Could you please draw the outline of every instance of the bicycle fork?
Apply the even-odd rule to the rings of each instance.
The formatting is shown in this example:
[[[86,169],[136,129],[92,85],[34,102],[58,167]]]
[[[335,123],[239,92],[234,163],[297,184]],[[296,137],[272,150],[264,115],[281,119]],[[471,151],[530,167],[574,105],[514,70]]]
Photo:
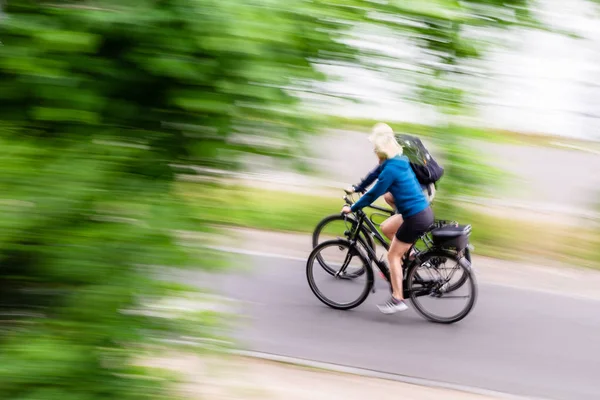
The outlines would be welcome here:
[[[351,241],[348,252],[346,255],[341,267],[335,274],[335,278],[340,278],[340,275],[344,274],[344,273],[348,267],[354,255],[353,252],[357,250],[355,250],[356,242],[352,241]]]

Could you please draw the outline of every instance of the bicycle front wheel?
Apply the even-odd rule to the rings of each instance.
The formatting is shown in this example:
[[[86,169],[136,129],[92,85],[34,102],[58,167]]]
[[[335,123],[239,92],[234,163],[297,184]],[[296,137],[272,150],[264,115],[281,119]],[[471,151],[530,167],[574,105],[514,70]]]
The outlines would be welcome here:
[[[350,216],[344,216],[340,214],[334,214],[326,217],[318,223],[313,232],[312,239],[312,243],[313,249],[323,242],[328,240],[348,238],[349,233],[356,229],[357,221]],[[371,237],[367,228],[362,226],[358,236],[358,240],[361,245],[370,248],[375,252],[376,248],[373,238]],[[322,267],[329,273],[333,275],[335,272],[335,268],[329,266],[322,256],[318,256],[317,260]],[[360,276],[365,272],[357,269],[354,276]]]
[[[353,245],[347,240],[339,239],[324,242],[318,245],[311,253],[307,261],[306,270],[308,283],[312,291],[319,300],[328,306],[335,309],[346,310],[354,308],[364,302],[373,286],[374,276],[369,262],[357,245]],[[333,269],[333,273],[324,270],[320,265],[319,259],[323,259],[329,267]],[[360,275],[356,273],[362,271]]]
[[[430,321],[438,323],[449,324],[460,321],[470,313],[476,302],[478,291],[475,277],[471,270],[462,265],[456,253],[444,251],[431,251],[420,256],[421,262],[412,266],[407,273],[407,293],[417,312]]]

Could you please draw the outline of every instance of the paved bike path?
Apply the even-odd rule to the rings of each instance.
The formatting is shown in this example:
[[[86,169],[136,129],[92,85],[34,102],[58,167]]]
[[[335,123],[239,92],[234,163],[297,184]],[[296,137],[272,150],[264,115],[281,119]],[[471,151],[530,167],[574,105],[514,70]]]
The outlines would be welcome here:
[[[474,311],[462,322],[448,327],[427,322],[412,310],[400,315],[386,316],[379,313],[374,305],[388,294],[384,282],[378,281],[379,290],[357,309],[350,311],[337,311],[320,304],[307,286],[303,262],[258,256],[234,256],[246,266],[245,270],[220,275],[194,274],[187,280],[205,286],[209,284],[230,297],[241,301],[237,303],[240,327],[235,336],[246,349],[440,381],[520,395],[564,400],[573,399],[583,400],[600,398],[600,382],[597,375],[600,368],[600,302],[480,283],[480,295]]]

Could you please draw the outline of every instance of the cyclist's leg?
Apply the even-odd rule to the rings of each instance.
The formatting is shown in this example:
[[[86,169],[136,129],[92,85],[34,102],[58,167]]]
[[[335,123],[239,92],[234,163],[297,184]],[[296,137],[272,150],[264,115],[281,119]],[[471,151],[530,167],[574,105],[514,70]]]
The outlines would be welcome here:
[[[397,214],[387,218],[382,224],[381,222],[380,228],[382,232],[389,240],[393,239],[394,235],[398,230],[402,224],[403,220],[401,214]]]
[[[395,203],[393,197],[390,192],[386,192],[383,197],[386,202],[391,208],[395,210]]]
[[[399,300],[403,300],[403,292],[402,281],[403,277],[402,268],[402,259],[413,243],[407,243],[400,240],[396,237],[394,237],[388,253],[388,258],[391,276],[391,280],[393,292],[392,294],[395,299]]]
[[[402,273],[402,258],[416,240],[430,227],[434,220],[433,212],[429,206],[426,209],[405,219],[393,238],[392,243],[388,252],[388,260],[391,274],[392,294],[391,298],[385,303],[377,306],[381,312],[388,314],[406,310],[408,308],[403,300]]]
[[[392,314],[398,312],[407,310],[408,308],[403,299],[403,286],[402,257],[412,245],[401,241],[396,237],[394,237],[388,253],[388,259],[392,289],[392,294],[388,300],[385,303],[377,305],[378,309],[383,313],[388,314]]]
[[[395,234],[399,229],[403,222],[401,214],[397,214],[391,217],[390,217],[383,222],[380,226],[382,232],[391,242]],[[415,253],[414,251],[409,255],[410,259],[413,259]]]

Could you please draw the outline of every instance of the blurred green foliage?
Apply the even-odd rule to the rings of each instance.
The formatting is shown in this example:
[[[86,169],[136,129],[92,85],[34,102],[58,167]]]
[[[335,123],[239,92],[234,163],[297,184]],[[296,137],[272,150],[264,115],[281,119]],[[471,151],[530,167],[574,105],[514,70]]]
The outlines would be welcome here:
[[[212,312],[193,311],[179,315],[148,312],[151,305],[193,289],[171,282],[173,273],[159,274],[161,266],[211,265],[213,260],[177,239],[175,231],[201,229],[173,186],[177,172],[190,163],[201,167],[234,168],[238,155],[249,152],[279,156],[292,156],[303,133],[313,130],[295,107],[299,101],[293,93],[325,78],[313,65],[314,61],[352,62],[356,51],[335,39],[344,25],[331,18],[355,12],[341,4],[323,7],[311,2],[292,0],[283,6],[269,1],[183,0],[88,2],[7,0],[0,30],[0,192],[0,314],[0,391],[2,399],[117,399],[121,400],[174,398],[169,386],[176,381],[134,364],[152,348],[168,348],[163,339],[210,336],[217,320]]]
[[[251,153],[290,158],[300,153],[304,135],[314,131],[314,121],[303,114],[299,94],[315,92],[315,82],[328,78],[316,67],[321,64],[354,65],[397,71],[380,63],[392,57],[373,50],[360,49],[349,43],[357,34],[350,29],[359,24],[377,25],[409,38],[430,56],[420,66],[422,98],[448,112],[464,102],[462,91],[438,82],[446,74],[462,74],[459,61],[480,55],[479,41],[467,39],[466,27],[496,27],[535,23],[527,11],[528,0],[469,1],[375,2],[359,0],[310,1],[158,0],[66,1],[6,0],[0,31],[0,191],[0,297],[2,317],[0,321],[0,392],[5,400],[106,399],[128,400],[174,398],[168,384],[176,382],[133,363],[152,346],[168,347],[161,339],[185,336],[210,336],[218,319],[213,312],[194,311],[171,319],[147,310],[152,304],[193,289],[158,278],[157,266],[209,265],[214,261],[176,238],[175,231],[199,229],[226,208],[218,205],[199,224],[174,185],[176,175],[191,164],[205,168],[203,174],[210,175],[210,168],[236,168],[241,155]]]
[[[341,210],[343,203],[341,196],[326,197],[301,193],[294,193],[246,187],[235,185],[209,185],[185,182],[178,186],[183,197],[187,200],[195,218],[200,222],[217,225],[239,226],[267,230],[292,231],[310,232],[323,217]]]

